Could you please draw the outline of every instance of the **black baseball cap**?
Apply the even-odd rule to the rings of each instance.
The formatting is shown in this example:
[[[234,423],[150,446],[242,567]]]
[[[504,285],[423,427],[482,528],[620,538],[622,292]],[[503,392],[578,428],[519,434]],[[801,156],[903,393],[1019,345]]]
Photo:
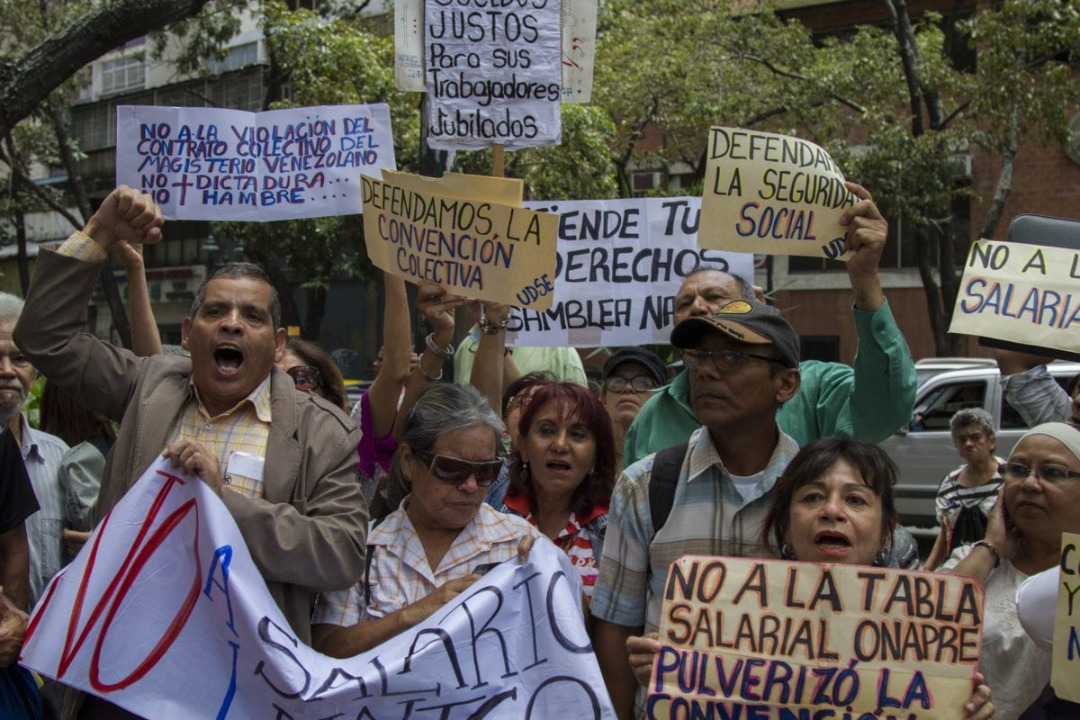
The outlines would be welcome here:
[[[791,369],[799,366],[799,341],[795,330],[775,307],[766,304],[737,300],[727,304],[712,316],[696,316],[685,319],[674,328],[671,337],[671,345],[681,349],[695,348],[705,330],[714,329],[740,342],[757,345],[774,345],[778,352],[778,361]]]
[[[630,362],[638,363],[644,366],[654,378],[658,385],[665,385],[668,381],[668,376],[666,364],[658,355],[644,348],[636,347],[625,347],[617,350],[608,357],[604,364],[602,374],[602,380],[605,381],[619,365]]]

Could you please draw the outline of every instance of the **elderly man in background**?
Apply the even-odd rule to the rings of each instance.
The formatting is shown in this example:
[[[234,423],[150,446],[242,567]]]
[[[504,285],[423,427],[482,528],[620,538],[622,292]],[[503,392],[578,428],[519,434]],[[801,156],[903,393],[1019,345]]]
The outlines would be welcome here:
[[[29,546],[29,607],[33,607],[41,596],[47,584],[62,567],[64,550],[63,538],[65,497],[57,473],[64,453],[70,448],[58,437],[31,427],[21,410],[37,377],[37,371],[12,338],[12,332],[23,310],[23,300],[7,293],[0,293],[0,418],[18,446],[40,510],[26,518],[26,530]]]
[[[15,330],[16,341],[38,368],[86,406],[122,423],[106,466],[98,506],[98,519],[109,511],[160,454],[172,460],[174,466],[205,481],[222,499],[237,523],[255,563],[291,627],[296,641],[310,644],[310,615],[316,592],[351,587],[362,575],[367,513],[355,476],[358,428],[342,411],[312,394],[297,392],[293,380],[273,366],[283,353],[285,339],[276,292],[259,266],[236,262],[218,269],[200,288],[182,328],[182,345],[191,358],[161,355],[141,358],[85,333],[86,307],[108,253],[119,243],[158,242],[161,238],[162,215],[149,197],[121,185],[108,196],[81,232],[76,232],[57,249],[41,249],[22,318]],[[97,700],[85,703],[78,717],[118,717],[120,712]]]
[[[910,420],[918,382],[910,352],[895,322],[881,286],[878,268],[889,228],[867,190],[854,183],[846,183],[859,202],[846,210],[840,221],[848,227],[847,246],[853,253],[845,265],[852,285],[854,299],[853,314],[858,336],[858,348],[853,367],[838,363],[804,361],[799,364],[802,383],[798,392],[779,411],[776,418],[782,430],[790,435],[801,445],[822,437],[852,437],[873,442],[881,441]],[[690,406],[688,373],[683,371],[644,405],[625,437],[624,461],[627,466],[654,452],[686,440],[701,424]],[[675,299],[674,318],[676,326],[689,317],[708,317],[724,305],[735,300],[755,301],[753,288],[738,278],[717,270],[702,269],[686,277]]]

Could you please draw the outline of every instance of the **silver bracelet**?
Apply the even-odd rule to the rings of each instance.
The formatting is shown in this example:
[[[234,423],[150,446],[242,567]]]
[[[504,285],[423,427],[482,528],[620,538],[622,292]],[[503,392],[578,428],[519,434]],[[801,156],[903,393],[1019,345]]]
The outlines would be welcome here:
[[[437,382],[441,380],[443,376],[443,370],[441,366],[437,376],[432,376],[427,372],[423,366],[423,354],[422,354],[418,363],[417,368],[423,377],[433,382]]]
[[[451,359],[456,351],[452,343],[446,348],[442,348],[438,346],[434,339],[433,333],[430,333],[426,338],[426,347],[438,356],[444,359]]]

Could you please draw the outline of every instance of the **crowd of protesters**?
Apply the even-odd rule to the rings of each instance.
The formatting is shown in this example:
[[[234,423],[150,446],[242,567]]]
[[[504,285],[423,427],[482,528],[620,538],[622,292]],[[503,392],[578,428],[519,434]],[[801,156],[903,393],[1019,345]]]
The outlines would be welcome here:
[[[145,288],[139,246],[162,241],[163,219],[150,198],[123,186],[112,192],[84,228],[56,247],[42,248],[26,301],[0,295],[0,459],[3,475],[0,501],[0,717],[132,718],[105,700],[36,678],[15,662],[29,611],[49,581],[158,455],[207,484],[224,501],[294,636],[328,656],[353,657],[420,623],[470,585],[493,563],[526,558],[535,543],[552,543],[566,553],[581,583],[583,616],[617,717],[640,717],[654,657],[663,592],[670,563],[685,553],[912,568],[922,566],[915,541],[899,523],[893,502],[894,462],[875,445],[911,419],[916,389],[915,366],[884,295],[877,270],[889,228],[868,191],[849,183],[857,202],[843,213],[858,351],[852,366],[801,360],[799,338],[787,320],[742,279],[705,267],[686,277],[677,295],[671,342],[683,367],[676,373],[654,352],[637,346],[610,350],[603,366],[598,394],[589,389],[580,356],[574,349],[507,346],[508,306],[471,300],[421,280],[413,301],[428,330],[418,354],[411,346],[412,314],[404,280],[386,275],[382,342],[374,382],[350,408],[338,366],[318,344],[285,337],[277,291],[261,268],[243,262],[219,267],[199,289],[183,325],[181,354],[164,354]],[[1076,710],[1053,696],[1044,607],[1063,532],[1080,532],[1080,437],[1073,404],[1036,359],[1003,355],[1014,404],[1030,413],[1033,427],[1005,459],[996,456],[993,420],[980,410],[957,413],[951,431],[964,465],[944,479],[937,499],[941,532],[924,568],[974,575],[988,593],[980,668],[962,712],[973,719],[1067,717]],[[94,281],[111,252],[130,274],[134,351],[118,348],[84,332]],[[39,371],[48,378],[40,431],[30,426],[21,410]],[[474,325],[455,347],[455,314],[466,307]]]

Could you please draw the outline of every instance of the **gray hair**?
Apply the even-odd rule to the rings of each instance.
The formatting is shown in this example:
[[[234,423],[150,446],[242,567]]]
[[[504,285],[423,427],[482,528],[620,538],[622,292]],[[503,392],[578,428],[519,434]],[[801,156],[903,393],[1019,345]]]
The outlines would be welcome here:
[[[996,435],[993,419],[989,412],[982,408],[976,407],[962,409],[953,414],[950,420],[950,429],[953,436],[962,428],[972,426],[979,426],[988,439],[993,439]]]
[[[735,283],[741,299],[752,303],[757,301],[753,286],[743,278],[721,269],[702,264],[698,264],[683,278],[683,282],[695,275],[705,272],[715,272],[727,275],[732,278]]]
[[[12,294],[5,292],[0,292],[0,319],[19,318],[24,306],[24,300]]]
[[[274,331],[281,326],[281,303],[279,295],[269,276],[263,268],[256,264],[247,262],[230,262],[214,271],[199,287],[192,302],[189,312],[191,319],[195,317],[205,299],[206,287],[210,281],[217,279],[249,278],[266,283],[271,291],[271,314]]]
[[[465,384],[440,383],[433,386],[419,398],[405,422],[400,443],[407,444],[414,452],[430,453],[440,436],[446,433],[485,425],[490,428],[497,447],[503,428],[502,421],[475,387]]]

